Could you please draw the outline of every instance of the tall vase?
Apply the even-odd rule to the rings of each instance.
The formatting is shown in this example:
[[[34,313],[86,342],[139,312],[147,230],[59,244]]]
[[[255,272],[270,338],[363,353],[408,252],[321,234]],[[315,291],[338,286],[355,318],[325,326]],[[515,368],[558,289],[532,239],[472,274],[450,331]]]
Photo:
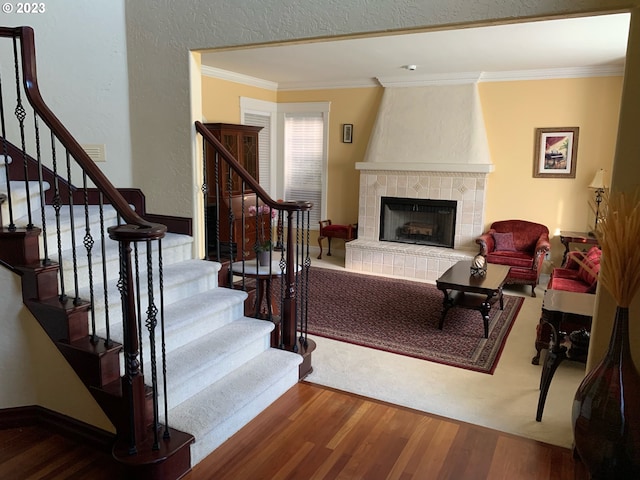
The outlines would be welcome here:
[[[574,400],[572,413],[575,447],[582,461],[589,471],[592,479],[640,479],[640,376],[635,368],[630,354],[629,333],[629,308],[617,307],[613,330],[608,349],[604,358],[585,378],[577,390]]]

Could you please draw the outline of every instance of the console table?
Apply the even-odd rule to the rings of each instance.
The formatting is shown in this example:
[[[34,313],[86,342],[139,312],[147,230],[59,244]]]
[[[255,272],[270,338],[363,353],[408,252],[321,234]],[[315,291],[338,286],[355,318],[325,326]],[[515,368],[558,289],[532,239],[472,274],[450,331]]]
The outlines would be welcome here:
[[[592,245],[598,245],[598,242],[595,236],[591,236],[589,233],[585,232],[565,231],[560,231],[560,239],[561,243],[565,246],[565,250],[563,254],[562,265],[565,265],[566,257],[570,249],[570,243],[576,243]]]
[[[588,348],[583,345],[578,347],[571,342],[569,338],[570,332],[565,332],[563,328],[564,324],[570,324],[574,328],[583,328],[590,332],[592,318],[595,302],[595,294],[581,293],[550,289],[546,291],[543,300],[541,322],[547,322],[551,327],[551,340],[542,369],[540,384],[540,391],[536,417],[536,421],[541,421],[545,402],[551,381],[556,370],[564,359],[582,362],[586,362]]]

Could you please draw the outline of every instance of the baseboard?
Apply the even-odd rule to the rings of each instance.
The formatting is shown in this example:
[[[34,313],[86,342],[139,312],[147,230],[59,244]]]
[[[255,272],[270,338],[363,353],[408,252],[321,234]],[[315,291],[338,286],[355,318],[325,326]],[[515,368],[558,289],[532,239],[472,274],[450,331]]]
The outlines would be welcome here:
[[[0,409],[0,429],[16,428],[36,425],[45,428],[70,439],[89,446],[103,452],[110,453],[115,439],[115,434],[85,423],[51,410],[36,405],[28,406]]]

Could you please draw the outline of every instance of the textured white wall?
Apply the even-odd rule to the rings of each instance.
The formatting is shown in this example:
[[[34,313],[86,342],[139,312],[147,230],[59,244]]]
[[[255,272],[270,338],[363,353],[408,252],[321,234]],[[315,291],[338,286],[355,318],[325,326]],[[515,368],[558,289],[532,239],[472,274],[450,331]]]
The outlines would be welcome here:
[[[194,159],[193,122],[201,114],[190,112],[189,50],[368,32],[448,25],[471,22],[489,22],[495,19],[556,15],[573,11],[593,11],[636,4],[639,0],[548,0],[544,2],[515,0],[437,0],[427,1],[405,0],[386,1],[374,0],[299,0],[293,1],[271,0],[242,0],[233,2],[204,0],[137,0],[126,2],[127,39],[130,86],[134,183],[147,193],[149,209],[155,213],[195,216],[193,188],[199,188],[194,175]],[[167,174],[157,178],[148,173],[158,169]]]
[[[418,87],[393,87],[385,89],[365,158],[366,162],[409,163],[430,164],[487,164],[491,162],[483,117],[476,83],[459,85],[426,86]]]
[[[128,88],[124,9],[124,0],[44,0],[45,12],[36,14],[16,14],[0,14],[0,25],[9,27],[30,26],[34,29],[39,84],[44,100],[60,120],[81,144],[106,144],[107,162],[97,164],[117,187],[132,187],[130,131],[129,127]]]

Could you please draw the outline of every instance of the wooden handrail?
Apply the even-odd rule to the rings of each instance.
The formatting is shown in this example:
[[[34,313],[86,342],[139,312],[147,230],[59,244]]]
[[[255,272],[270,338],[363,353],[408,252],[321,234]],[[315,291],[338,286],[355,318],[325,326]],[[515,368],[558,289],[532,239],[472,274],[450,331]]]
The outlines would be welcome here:
[[[34,33],[32,28],[24,26],[14,28],[0,27],[0,37],[21,38],[21,54],[23,74],[23,83],[26,95],[30,103],[36,112],[96,186],[114,207],[125,222],[140,230],[138,237],[144,238],[146,230],[150,232],[150,238],[157,238],[158,230],[166,227],[146,221],[137,214],[98,167],[45,103],[39,91],[36,72],[35,49]]]

